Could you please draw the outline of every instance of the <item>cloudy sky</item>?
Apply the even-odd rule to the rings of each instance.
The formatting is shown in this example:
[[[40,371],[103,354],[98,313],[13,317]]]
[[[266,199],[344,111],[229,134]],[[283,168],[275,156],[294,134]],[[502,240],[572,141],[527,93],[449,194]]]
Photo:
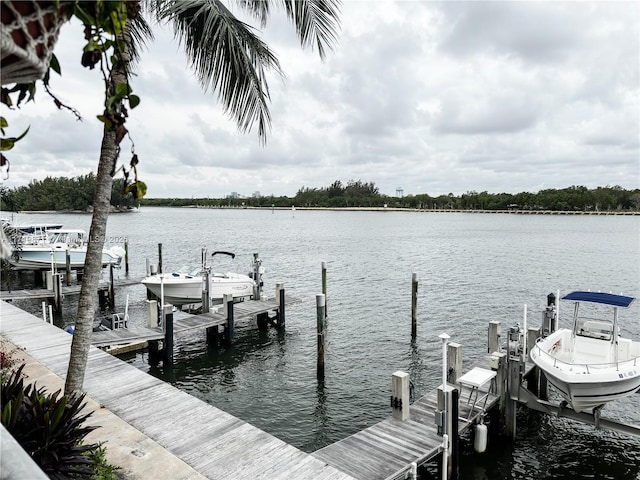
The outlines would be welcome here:
[[[405,194],[460,194],[467,191],[516,192],[581,185],[589,187],[619,185],[628,189],[640,187],[640,4],[636,2],[508,2],[346,1],[342,6],[340,42],[324,63],[312,49],[301,50],[293,29],[283,15],[274,14],[263,36],[279,57],[286,79],[270,76],[272,127],[265,147],[260,144],[256,129],[246,134],[239,133],[234,122],[225,115],[215,95],[201,91],[180,48],[167,29],[155,27],[156,39],[144,54],[132,86],[143,102],[131,114],[127,124],[141,160],[139,175],[148,185],[148,197],[223,197],[230,193],[294,196],[301,187],[327,187],[336,180],[374,182],[383,194],[394,195],[400,186]],[[79,25],[65,25],[56,50],[64,75],[53,79],[53,91],[83,114],[83,122],[54,107],[42,90],[37,102],[3,115],[9,119],[11,135],[31,126],[30,134],[9,153],[12,171],[5,185],[12,187],[49,176],[74,176],[96,170],[101,138],[101,125],[95,118],[102,104],[99,72],[84,70],[79,64],[82,37]],[[130,144],[124,140],[122,160],[128,161]]]

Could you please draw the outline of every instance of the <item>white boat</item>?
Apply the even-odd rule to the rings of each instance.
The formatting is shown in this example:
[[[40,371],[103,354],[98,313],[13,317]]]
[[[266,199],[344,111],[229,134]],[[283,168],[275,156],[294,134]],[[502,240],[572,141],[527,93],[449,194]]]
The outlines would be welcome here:
[[[202,302],[203,284],[205,280],[205,274],[209,272],[210,283],[209,288],[210,300],[212,304],[221,303],[225,294],[232,294],[235,301],[253,296],[256,283],[250,276],[233,272],[220,273],[214,272],[207,266],[204,257],[207,253],[203,252],[203,263],[202,267],[185,266],[174,272],[167,274],[154,274],[147,277],[141,281],[149,291],[158,298],[164,297],[164,302],[176,306],[197,304]],[[211,255],[223,254],[236,258],[234,253],[216,251]],[[260,275],[265,271],[261,270]]]
[[[54,268],[58,270],[65,270],[67,262],[66,258],[69,251],[70,263],[70,270],[84,268],[87,246],[87,240],[86,233],[82,230],[57,228],[53,230],[47,229],[43,231],[36,230],[22,235],[18,247],[14,249],[13,254],[9,261],[16,270],[44,270]],[[103,247],[102,260],[102,265],[119,265],[124,255],[124,250],[117,245],[108,249]]]
[[[607,403],[633,394],[640,389],[640,342],[620,337],[618,323],[618,308],[629,308],[635,299],[631,297],[598,292],[575,291],[567,295],[562,299],[575,302],[572,329],[559,329],[545,337],[538,339],[530,354],[531,359],[541,370],[547,379],[558,391],[576,412],[592,409],[599,409]],[[603,310],[609,311],[610,319],[603,316]]]

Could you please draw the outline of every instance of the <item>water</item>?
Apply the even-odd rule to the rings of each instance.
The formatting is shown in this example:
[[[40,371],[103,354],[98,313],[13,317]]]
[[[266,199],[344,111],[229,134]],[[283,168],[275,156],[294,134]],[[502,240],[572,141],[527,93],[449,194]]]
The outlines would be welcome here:
[[[128,362],[310,453],[388,417],[391,373],[399,369],[410,373],[418,396],[440,384],[441,362],[439,333],[446,332],[463,345],[465,369],[486,359],[487,322],[502,320],[503,337],[508,327],[522,320],[523,305],[528,305],[528,326],[539,326],[547,294],[581,289],[604,290],[640,297],[640,217],[492,215],[450,213],[215,210],[148,208],[139,213],[111,215],[107,232],[112,241],[129,240],[131,276],[144,276],[146,258],[157,262],[157,243],[162,242],[164,270],[200,261],[200,249],[235,251],[236,264],[215,266],[247,273],[253,252],[259,252],[266,270],[265,293],[273,296],[276,282],[283,282],[289,295],[302,301],[287,308],[287,330],[261,333],[254,327],[238,330],[233,347],[208,350],[203,331],[178,337],[173,367],[150,366],[145,352],[125,357]],[[462,445],[461,479],[640,479],[640,440],[520,409],[517,439],[513,446],[490,438],[489,453],[476,455],[467,437]],[[315,295],[321,291],[321,261],[327,261],[328,279],[326,361],[326,383],[318,387],[315,371],[316,347]],[[604,408],[604,416],[640,425],[640,394]],[[90,215],[22,215],[21,222],[62,222],[67,227],[89,228]],[[118,291],[118,310],[123,311],[125,292],[129,293],[133,321],[143,323],[145,290],[141,285]],[[622,335],[640,339],[640,301],[623,313]],[[414,271],[419,278],[418,339],[411,342],[411,278]],[[66,322],[72,321],[74,305],[68,302]],[[39,306],[24,305],[39,314]]]

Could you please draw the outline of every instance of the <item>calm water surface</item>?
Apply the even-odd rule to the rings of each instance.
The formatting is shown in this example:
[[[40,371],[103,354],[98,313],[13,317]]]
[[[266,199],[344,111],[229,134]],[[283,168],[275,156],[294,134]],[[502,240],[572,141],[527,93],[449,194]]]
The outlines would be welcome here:
[[[111,215],[107,233],[114,241],[129,240],[131,276],[143,277],[146,257],[156,263],[158,242],[163,244],[164,271],[199,261],[201,248],[235,251],[235,263],[213,265],[221,269],[247,273],[253,252],[258,252],[266,269],[265,292],[272,296],[277,282],[283,282],[288,294],[301,302],[288,307],[286,331],[261,333],[254,327],[239,330],[233,347],[208,350],[202,331],[177,338],[174,367],[150,366],[145,352],[126,357],[128,362],[310,453],[386,418],[392,371],[409,371],[418,396],[438,386],[441,373],[439,333],[446,332],[464,348],[465,369],[486,360],[487,322],[501,320],[504,330],[522,320],[523,305],[528,305],[528,326],[539,326],[547,294],[581,289],[604,290],[640,297],[640,217],[500,215],[388,212],[273,211],[146,208],[140,213]],[[520,409],[518,420],[518,439],[512,446],[490,438],[489,453],[475,454],[467,438],[461,454],[461,479],[640,479],[640,440]],[[316,378],[316,328],[315,295],[321,291],[321,261],[328,263],[326,383],[319,387]],[[640,395],[605,407],[603,415],[640,425]],[[143,323],[145,287],[135,286],[118,293],[118,311],[123,309],[125,291],[130,295],[132,321]],[[90,215],[20,215],[21,222],[54,221],[89,230]],[[410,339],[411,279],[415,271],[419,278],[418,337],[414,343]],[[640,300],[623,313],[622,335],[640,338]],[[68,304],[68,321],[72,321],[74,305]]]

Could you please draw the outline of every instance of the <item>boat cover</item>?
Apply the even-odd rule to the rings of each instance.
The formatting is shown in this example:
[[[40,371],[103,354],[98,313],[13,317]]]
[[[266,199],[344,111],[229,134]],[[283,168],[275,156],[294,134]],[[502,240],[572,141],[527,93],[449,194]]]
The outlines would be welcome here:
[[[598,303],[625,308],[630,306],[636,298],[632,297],[600,292],[580,291],[576,291],[566,295],[561,299],[565,300],[582,301],[587,302]]]

